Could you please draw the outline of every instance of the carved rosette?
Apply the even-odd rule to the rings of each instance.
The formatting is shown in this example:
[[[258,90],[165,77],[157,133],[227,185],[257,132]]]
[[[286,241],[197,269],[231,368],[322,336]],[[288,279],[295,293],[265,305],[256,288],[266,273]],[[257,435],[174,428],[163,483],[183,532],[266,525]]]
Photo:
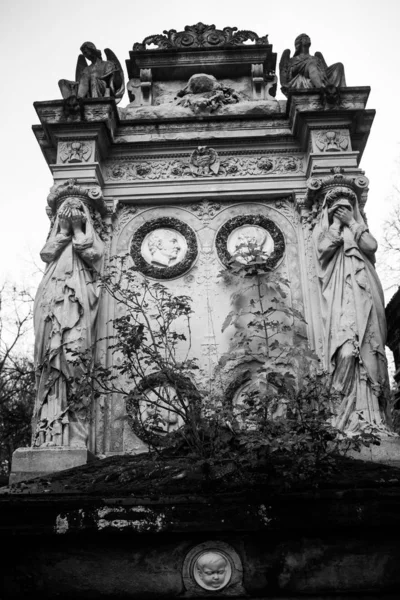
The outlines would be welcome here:
[[[73,141],[71,142],[60,142],[58,148],[58,155],[59,161],[63,164],[71,164],[84,162],[88,162],[92,156],[93,150],[93,142]]]
[[[251,249],[257,248],[264,259],[263,265],[268,269],[275,269],[279,264],[283,258],[285,251],[285,241],[283,233],[280,229],[272,220],[260,215],[243,215],[232,218],[223,225],[218,232],[216,238],[216,247],[219,258],[224,265],[229,266],[233,256],[240,262],[247,264],[252,258]]]
[[[135,232],[131,244],[131,254],[136,268],[145,275],[157,279],[172,279],[184,275],[192,266],[198,254],[198,247],[195,233],[187,224],[175,218],[169,217],[162,217],[145,223]]]
[[[351,150],[350,136],[348,130],[329,130],[325,131],[312,131],[312,143],[314,152],[342,152]]]

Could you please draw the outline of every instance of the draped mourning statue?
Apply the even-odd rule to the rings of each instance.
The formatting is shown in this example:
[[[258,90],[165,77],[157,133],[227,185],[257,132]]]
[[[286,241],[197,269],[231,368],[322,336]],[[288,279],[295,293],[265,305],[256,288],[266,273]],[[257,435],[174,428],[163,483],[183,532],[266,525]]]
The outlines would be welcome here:
[[[78,56],[76,71],[76,76],[75,81],[71,81],[64,79],[58,81],[62,96],[65,100],[90,98],[113,97],[118,103],[123,96],[125,90],[124,75],[122,68],[116,56],[109,48],[105,49],[105,53],[108,60],[103,60],[101,51],[91,42],[85,42],[80,49],[82,53]],[[86,59],[91,63],[88,66]]]
[[[335,411],[334,425],[343,430],[355,433],[367,423],[373,424],[382,431],[388,431],[390,420],[388,402],[389,385],[385,350],[386,328],[383,291],[374,266],[377,242],[369,232],[360,212],[356,193],[348,187],[340,186],[329,190],[325,197],[319,219],[313,233],[322,298],[323,342],[325,366],[332,376],[332,385],[339,398]]]
[[[344,68],[343,63],[336,63],[328,67],[323,55],[318,51],[312,56],[309,51],[311,40],[309,36],[303,33],[298,36],[295,41],[295,52],[293,58],[289,48],[283,52],[279,66],[280,70],[280,79],[282,92],[287,95],[288,90],[291,88],[298,89],[340,87],[346,87]]]
[[[72,179],[48,197],[57,212],[47,241],[41,252],[41,258],[47,265],[44,276],[37,293],[34,306],[35,352],[35,362],[37,381],[37,395],[33,423],[33,445],[41,447],[60,446],[86,447],[88,436],[88,414],[90,399],[81,395],[78,399],[74,396],[74,379],[80,372],[73,352],[84,353],[90,349],[94,341],[96,320],[99,300],[99,290],[96,283],[96,277],[101,267],[104,245],[94,229],[90,209],[94,207],[93,199],[99,200],[101,193],[99,188],[86,189],[76,185]]]

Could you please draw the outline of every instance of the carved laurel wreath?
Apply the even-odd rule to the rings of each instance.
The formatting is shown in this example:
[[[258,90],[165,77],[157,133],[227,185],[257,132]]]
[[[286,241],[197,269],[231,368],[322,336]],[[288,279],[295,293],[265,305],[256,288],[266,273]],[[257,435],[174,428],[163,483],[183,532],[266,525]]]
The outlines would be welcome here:
[[[151,431],[145,427],[140,418],[140,402],[146,399],[146,393],[164,385],[173,387],[181,393],[190,403],[191,410],[197,411],[200,410],[200,395],[193,383],[188,377],[172,372],[166,371],[165,373],[159,372],[153,373],[143,378],[126,403],[126,409],[129,423],[134,433],[145,442],[155,445],[167,445],[175,432],[164,435]]]
[[[163,217],[149,221],[141,226],[134,234],[131,245],[131,253],[137,270],[150,277],[157,279],[172,279],[181,276],[189,270],[196,258],[198,253],[198,249],[196,236],[193,230],[183,222],[173,217]],[[185,238],[187,246],[187,253],[183,260],[173,266],[167,267],[159,267],[148,263],[143,257],[141,253],[141,249],[144,238],[151,232],[161,228],[166,228],[175,230]]]
[[[272,269],[276,268],[283,256],[285,251],[285,241],[283,233],[274,222],[266,217],[259,215],[242,215],[231,219],[224,224],[219,231],[216,237],[216,247],[219,258],[225,266],[229,266],[230,262],[232,258],[227,248],[227,241],[230,234],[236,229],[245,225],[254,225],[264,228],[272,237],[274,244],[274,250],[271,254],[265,261],[265,267]]]

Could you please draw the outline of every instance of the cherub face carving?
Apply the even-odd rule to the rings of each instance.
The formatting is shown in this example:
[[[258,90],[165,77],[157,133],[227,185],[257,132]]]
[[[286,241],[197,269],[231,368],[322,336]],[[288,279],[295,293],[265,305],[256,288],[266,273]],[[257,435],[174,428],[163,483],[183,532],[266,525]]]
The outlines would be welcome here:
[[[158,267],[169,267],[174,265],[182,260],[186,254],[187,248],[186,242],[183,236],[176,231],[169,229],[156,229],[147,235],[142,244],[142,255],[145,260],[151,264]]]
[[[230,579],[232,571],[229,561],[222,553],[214,551],[209,551],[200,555],[194,566],[194,577],[197,583],[203,588],[207,590],[219,590],[226,586]]]
[[[265,259],[273,252],[274,244],[270,233],[261,227],[253,225],[246,225],[233,230],[227,241],[227,248],[230,255],[235,257],[237,261],[243,264],[247,264],[253,261],[258,257]]]

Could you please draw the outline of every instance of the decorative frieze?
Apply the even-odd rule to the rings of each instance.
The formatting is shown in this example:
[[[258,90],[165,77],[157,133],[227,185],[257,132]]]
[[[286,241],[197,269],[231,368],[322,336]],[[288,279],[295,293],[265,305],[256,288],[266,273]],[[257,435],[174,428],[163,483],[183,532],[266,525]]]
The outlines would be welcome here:
[[[189,158],[139,161],[116,161],[108,163],[105,170],[105,177],[106,181],[158,180],[167,179],[189,179],[205,177],[228,177],[259,176],[283,174],[287,175],[300,173],[304,175],[304,160],[302,156],[283,156],[260,154],[249,157],[243,156],[228,156],[222,160],[214,149],[205,147],[200,147],[193,152]]]

